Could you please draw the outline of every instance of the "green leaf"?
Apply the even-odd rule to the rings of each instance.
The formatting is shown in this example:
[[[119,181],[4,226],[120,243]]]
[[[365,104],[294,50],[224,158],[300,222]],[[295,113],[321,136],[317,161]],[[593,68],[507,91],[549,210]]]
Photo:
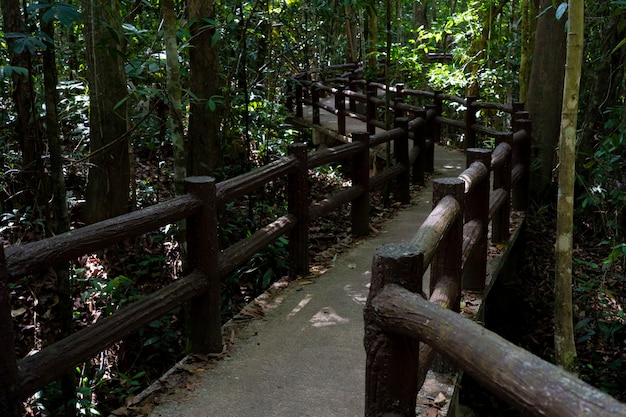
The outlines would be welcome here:
[[[559,20],[564,16],[567,11],[568,7],[568,3],[566,2],[562,3],[561,3],[556,10],[556,19]]]

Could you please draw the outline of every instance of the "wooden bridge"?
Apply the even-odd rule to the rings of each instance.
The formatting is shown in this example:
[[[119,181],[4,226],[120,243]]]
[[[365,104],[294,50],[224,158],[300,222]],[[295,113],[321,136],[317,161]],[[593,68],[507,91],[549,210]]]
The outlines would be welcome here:
[[[420,183],[434,166],[434,148],[443,141],[442,128],[456,129],[467,153],[467,168],[458,177],[437,179],[434,184],[432,210],[410,242],[385,244],[373,252],[371,287],[365,310],[366,381],[365,416],[415,416],[417,393],[437,351],[517,407],[531,415],[574,416],[626,416],[625,406],[547,363],[510,344],[459,314],[462,293],[469,290],[479,298],[489,288],[488,275],[495,277],[509,252],[506,248],[494,264],[488,253],[489,242],[510,248],[520,231],[528,199],[531,123],[521,104],[508,105],[481,102],[476,98],[459,98],[439,92],[416,91],[364,82],[348,67],[337,68],[339,76],[328,77],[323,83],[306,74],[296,80],[290,105],[297,117],[304,117],[307,99],[312,107],[310,125],[347,143],[309,153],[305,144],[291,144],[289,155],[249,173],[218,183],[212,177],[187,178],[187,193],[168,202],[33,243],[6,248],[0,254],[0,330],[3,340],[0,350],[0,415],[12,417],[21,415],[22,401],[92,356],[182,304],[189,305],[191,348],[196,353],[222,352],[223,339],[220,318],[220,279],[281,236],[289,236],[289,260],[293,277],[309,272],[309,223],[346,203],[351,203],[351,231],[356,237],[369,234],[369,191],[393,181],[396,200],[408,204],[410,182]],[[102,320],[26,358],[16,359],[8,285],[17,279],[186,218],[191,274]],[[228,248],[218,247],[218,209],[236,198],[253,192],[268,182],[287,177],[287,212],[259,231]],[[308,169],[342,161],[350,166],[351,185],[323,201],[311,201],[308,191]],[[370,147],[393,143],[393,164],[370,178]],[[320,110],[337,117],[337,132],[320,124]],[[346,131],[346,117],[360,120],[365,128],[362,132]],[[430,270],[426,293],[431,302],[424,301],[422,277]],[[479,140],[493,142],[493,149],[475,148]],[[480,115],[499,124],[499,129],[480,121]],[[331,95],[332,105],[319,99],[322,91]]]

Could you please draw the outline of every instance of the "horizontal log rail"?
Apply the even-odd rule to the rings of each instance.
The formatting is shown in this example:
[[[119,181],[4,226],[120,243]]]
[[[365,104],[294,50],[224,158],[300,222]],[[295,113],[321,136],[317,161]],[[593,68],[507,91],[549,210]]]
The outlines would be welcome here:
[[[385,285],[370,302],[370,310],[376,321],[397,339],[406,337],[407,345],[419,340],[426,343],[502,399],[528,416],[560,416],[575,417],[590,416],[616,417],[626,415],[626,405],[575,377],[559,367],[537,357],[468,319],[423,298],[397,284]],[[410,416],[415,414],[415,408],[403,407],[389,404],[384,410],[390,414],[377,413],[378,409],[366,410],[366,416],[395,415]],[[421,364],[422,350],[417,350],[411,362]]]
[[[430,305],[438,305],[456,312],[460,311],[461,290],[469,290],[480,293],[486,289],[488,243],[507,243],[509,238],[511,208],[519,209],[513,197],[524,190],[528,192],[528,187],[520,187],[527,175],[526,156],[519,154],[528,150],[529,134],[519,135],[519,142],[513,142],[513,131],[498,138],[494,150],[475,148],[466,149],[467,167],[457,178],[441,178],[433,181],[433,209],[410,242],[383,245],[376,250],[372,265],[372,279],[369,296],[365,307],[366,391],[365,416],[393,415],[415,416],[417,394],[432,363],[436,351],[457,359],[456,351],[462,350],[450,340],[446,343],[430,344],[430,339],[406,331],[406,323],[403,331],[389,320],[404,320],[418,313],[398,310],[386,294],[397,287]],[[530,133],[530,125],[522,113],[514,127]],[[430,267],[430,275],[427,290],[422,287],[423,276]],[[393,311],[392,319],[381,315],[381,309]],[[490,341],[477,341],[477,343],[488,345]]]
[[[185,180],[187,194],[153,206],[39,241],[0,250],[0,328],[3,332],[2,352],[10,352],[0,357],[0,415],[11,417],[19,415],[21,401],[104,349],[182,304],[188,303],[190,314],[189,330],[192,351],[200,353],[222,351],[220,292],[221,279],[282,236],[289,236],[289,262],[292,276],[309,273],[308,230],[310,222],[347,203],[352,203],[352,233],[356,236],[369,234],[369,189],[395,179],[396,199],[408,204],[411,169],[408,142],[408,119],[398,118],[396,128],[375,141],[392,141],[398,160],[393,168],[380,175],[369,178],[369,150],[373,141],[367,132],[353,134],[354,143],[309,153],[305,144],[289,145],[289,155],[245,174],[218,183],[211,177],[191,177]],[[21,360],[15,359],[13,330],[7,285],[26,275],[46,270],[60,262],[65,262],[159,228],[187,218],[187,242],[190,274],[99,321]],[[254,192],[268,183],[286,177],[288,212],[246,238],[220,251],[217,232],[219,208],[236,199]],[[320,201],[311,201],[308,191],[309,169],[323,165],[347,161],[351,164],[352,185]],[[414,164],[420,163],[416,150],[412,148]]]
[[[388,129],[387,123],[379,117],[386,112],[390,112],[397,117],[409,117],[410,136],[416,127],[417,121],[423,116],[415,116],[416,112],[425,109],[410,102],[414,100],[426,100],[434,104],[426,106],[428,119],[434,119],[440,126],[444,126],[464,132],[463,143],[465,148],[476,148],[478,135],[498,141],[506,139],[514,132],[521,135],[514,126],[519,113],[524,108],[522,103],[507,104],[491,102],[480,102],[477,97],[460,97],[440,91],[424,91],[404,88],[403,84],[388,86],[379,82],[371,82],[354,78],[362,76],[356,70],[343,74],[349,83],[339,82],[333,85],[329,83],[340,79],[326,79],[322,81],[303,81],[301,76],[294,77],[295,82],[309,90],[308,93],[289,84],[290,91],[287,95],[287,108],[294,111],[294,101],[296,107],[295,112],[297,117],[302,117],[303,113],[302,106],[305,102],[313,107],[313,126],[320,125],[319,111],[323,110],[338,117],[338,133],[345,136],[345,118],[349,117],[365,122],[369,133],[374,134],[376,128]],[[503,130],[477,121],[477,113],[486,114],[490,112],[508,115],[508,119],[503,119],[502,123],[508,127]],[[335,96],[335,104],[326,104],[320,97],[321,91]],[[433,143],[440,143],[441,129],[437,131],[433,130]],[[357,103],[363,104],[365,109],[357,112]],[[385,94],[392,94],[391,101],[384,98]],[[448,108],[444,115],[444,103],[451,104]],[[302,100],[302,94],[311,100]],[[346,97],[350,103],[345,107]],[[378,92],[382,93],[384,97],[378,97]]]

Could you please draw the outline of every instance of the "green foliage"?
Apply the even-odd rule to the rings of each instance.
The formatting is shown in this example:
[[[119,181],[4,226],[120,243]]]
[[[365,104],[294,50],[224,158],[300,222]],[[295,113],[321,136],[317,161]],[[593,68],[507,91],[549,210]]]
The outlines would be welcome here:
[[[583,187],[584,191],[579,198],[582,213],[586,215],[594,214],[599,215],[604,235],[622,239],[626,236],[626,221],[625,217],[626,197],[626,161],[624,153],[626,146],[626,123],[620,120],[620,114],[617,109],[612,109],[613,116],[606,122],[605,127],[610,133],[599,140],[593,153],[581,151],[579,155],[585,157],[584,168],[587,174],[578,176],[578,183]]]

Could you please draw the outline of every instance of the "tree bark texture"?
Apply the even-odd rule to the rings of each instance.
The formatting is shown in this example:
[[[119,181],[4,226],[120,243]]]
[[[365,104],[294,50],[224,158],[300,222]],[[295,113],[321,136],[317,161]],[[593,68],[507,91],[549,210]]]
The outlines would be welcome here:
[[[184,129],[182,105],[182,89],[179,70],[177,42],[176,34],[177,24],[173,0],[162,0],[162,11],[164,22],[164,40],[166,52],[167,92],[169,104],[169,113],[168,124],[171,131],[171,140],[174,151],[174,181],[177,194],[182,194],[184,190],[184,180],[186,176],[186,154],[184,138]]]
[[[67,203],[66,189],[63,165],[63,152],[59,127],[58,106],[59,99],[57,89],[56,51],[54,44],[49,44],[42,53],[44,77],[44,88],[46,108],[46,133],[50,156],[50,168],[53,202],[54,234],[59,234],[68,231],[70,227],[70,222]],[[56,266],[54,271],[56,275],[56,289],[59,301],[56,306],[60,323],[60,331],[54,335],[57,341],[69,335],[72,331],[73,317],[73,302],[71,295],[69,272],[69,263],[65,262]],[[64,417],[70,417],[75,416],[77,411],[72,401],[76,396],[76,383],[74,374],[70,371],[61,378],[61,384],[64,400]],[[53,40],[55,29],[53,20],[46,22],[43,16],[43,11],[39,11],[41,15],[40,23],[42,30]]]
[[[392,284],[386,286],[371,302],[371,307],[377,316],[377,320],[386,330],[402,336],[413,337],[427,343],[494,393],[528,416],[574,417],[589,416],[617,417],[626,415],[626,405],[574,377],[566,371],[535,356],[470,320],[430,302],[398,285]]]
[[[128,109],[126,79],[124,70],[121,19],[117,1],[82,0],[87,59],[90,100],[90,150],[91,154],[86,195],[87,204],[84,215],[87,222],[92,223],[126,213],[129,209],[130,173],[129,142],[127,135],[128,127]]]
[[[188,12],[189,18],[193,23],[191,27],[192,36],[189,61],[190,69],[189,89],[198,99],[191,102],[188,138],[188,175],[198,176],[211,175],[223,165],[222,148],[219,135],[221,112],[215,101],[221,93],[221,80],[219,72],[218,47],[214,42],[215,28],[208,25],[204,19],[215,19],[215,8],[212,0],[188,0]]]
[[[34,109],[34,95],[31,70],[31,58],[29,50],[25,49],[19,53],[15,52],[12,48],[16,41],[15,37],[6,39],[9,50],[9,61],[11,66],[20,68],[29,71],[27,75],[14,71],[12,75],[13,92],[12,96],[16,114],[15,127],[15,135],[22,153],[22,173],[26,179],[28,190],[25,194],[27,204],[36,208],[40,205],[38,201],[33,202],[32,198],[45,202],[49,197],[47,184],[44,177],[44,166],[42,158],[44,146],[38,124],[35,120]],[[20,0],[0,0],[0,7],[2,11],[3,21],[3,33],[11,32],[25,34],[25,18],[22,13]]]
[[[521,47],[519,77],[520,93],[519,101],[523,103],[527,101],[531,67],[531,60],[535,37],[537,9],[537,0],[521,0],[521,40],[520,38]]]
[[[576,143],[578,103],[582,65],[584,18],[584,7],[583,0],[570,0],[568,8],[569,14],[569,22],[565,79],[561,125],[561,133],[559,151],[559,189],[557,203],[557,224],[555,252],[555,355],[557,364],[572,372],[576,372],[576,352],[573,323],[572,279],[573,226]]]
[[[532,173],[533,192],[539,197],[543,195],[553,180],[553,170],[556,164],[556,150],[558,143],[560,114],[562,101],[566,47],[566,39],[564,25],[565,19],[556,20],[554,10],[549,10],[537,18],[537,25],[527,101],[527,108],[533,121],[533,135],[538,153],[539,168]],[[552,0],[541,0],[539,7],[540,12],[552,6]]]

